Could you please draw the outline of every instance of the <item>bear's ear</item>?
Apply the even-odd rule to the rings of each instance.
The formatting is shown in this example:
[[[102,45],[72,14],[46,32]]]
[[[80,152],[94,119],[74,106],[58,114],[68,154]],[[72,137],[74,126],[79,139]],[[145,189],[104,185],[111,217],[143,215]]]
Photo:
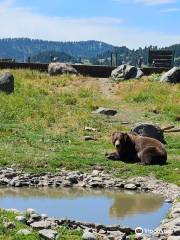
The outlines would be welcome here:
[[[112,135],[112,143],[114,146],[116,138],[116,133],[115,131]]]
[[[124,141],[127,142],[131,139],[130,138],[128,134],[126,133],[124,133],[123,136]]]

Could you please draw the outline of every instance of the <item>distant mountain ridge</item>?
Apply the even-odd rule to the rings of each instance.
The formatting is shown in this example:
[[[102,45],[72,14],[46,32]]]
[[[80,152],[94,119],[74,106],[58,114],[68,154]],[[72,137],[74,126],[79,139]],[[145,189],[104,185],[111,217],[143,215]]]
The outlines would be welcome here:
[[[94,58],[99,54],[101,54],[109,50],[113,50],[114,46],[101,42],[90,40],[91,41],[69,42],[54,42],[52,41],[34,40],[26,38],[15,38],[11,39],[9,38],[7,39],[0,39],[0,58],[14,58],[18,60],[23,60],[27,58],[40,53],[41,52],[55,51],[56,52],[63,52],[73,57],[80,58]]]
[[[101,64],[110,65],[111,61],[110,57],[112,52],[118,53],[119,59],[118,64],[127,63],[135,65],[140,57],[142,57],[145,64],[147,63],[147,59],[148,53],[149,48],[158,48],[152,46],[136,49],[138,50],[132,50],[124,46],[118,47],[100,41],[88,40],[90,41],[68,42],[59,42],[51,41],[37,40],[26,38],[7,38],[5,39],[0,39],[0,58],[14,58],[18,61],[26,61],[30,56],[33,61],[37,61],[44,62],[48,60],[51,53],[55,53],[61,61],[75,62],[79,62],[80,59],[89,59],[92,64]],[[175,50],[175,61],[176,65],[180,65],[180,44],[176,44],[163,49],[171,49]]]

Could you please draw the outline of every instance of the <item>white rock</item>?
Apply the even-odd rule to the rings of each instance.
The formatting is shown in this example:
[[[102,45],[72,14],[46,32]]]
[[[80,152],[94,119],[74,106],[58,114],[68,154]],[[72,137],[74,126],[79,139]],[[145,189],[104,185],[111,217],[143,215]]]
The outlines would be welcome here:
[[[27,216],[31,216],[32,214],[36,214],[37,213],[36,210],[35,210],[31,208],[27,208],[26,210],[26,214]]]
[[[57,231],[49,229],[42,229],[44,230],[40,230],[39,233],[40,237],[41,237],[48,240],[54,240],[56,237],[58,233],[57,232]]]
[[[134,184],[128,183],[130,184],[126,184],[124,187],[124,188],[129,190],[133,190],[137,189],[136,185]]]
[[[16,215],[15,220],[21,222],[25,222],[26,220],[25,216],[17,216]]]
[[[167,240],[180,240],[180,236],[169,236]]]
[[[41,220],[43,221],[34,222],[30,224],[31,227],[35,229],[49,229],[51,227],[51,223],[49,221],[45,221]]]
[[[82,240],[96,240],[96,236],[92,233],[86,230],[85,229],[83,236],[82,235]]]
[[[22,229],[18,231],[17,234],[21,235],[25,235],[26,236],[31,234],[31,231],[27,229]]]

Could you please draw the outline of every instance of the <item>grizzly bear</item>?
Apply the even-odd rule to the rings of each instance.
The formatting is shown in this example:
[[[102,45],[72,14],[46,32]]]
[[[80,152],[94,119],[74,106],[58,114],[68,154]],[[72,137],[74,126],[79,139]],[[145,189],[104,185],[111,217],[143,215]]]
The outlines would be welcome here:
[[[157,164],[162,165],[166,163],[167,159],[167,153],[163,144],[159,141],[155,139],[141,136],[135,133],[130,133],[114,132],[112,136],[112,142],[113,144],[116,148],[116,153],[111,154],[107,157],[110,159],[117,160],[121,160],[125,162],[139,163],[145,165],[150,165]]]

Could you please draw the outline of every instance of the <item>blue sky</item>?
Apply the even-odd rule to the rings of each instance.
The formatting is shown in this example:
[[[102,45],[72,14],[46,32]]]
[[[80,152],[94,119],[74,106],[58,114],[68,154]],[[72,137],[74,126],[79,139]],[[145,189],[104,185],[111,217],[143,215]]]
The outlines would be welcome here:
[[[50,40],[64,41],[75,40],[75,41],[92,39],[106,42],[121,46],[125,45],[131,48],[143,47],[147,45],[167,46],[176,43],[180,43],[180,30],[179,26],[180,20],[180,0],[0,0],[0,38],[7,37],[23,37],[38,38]]]

